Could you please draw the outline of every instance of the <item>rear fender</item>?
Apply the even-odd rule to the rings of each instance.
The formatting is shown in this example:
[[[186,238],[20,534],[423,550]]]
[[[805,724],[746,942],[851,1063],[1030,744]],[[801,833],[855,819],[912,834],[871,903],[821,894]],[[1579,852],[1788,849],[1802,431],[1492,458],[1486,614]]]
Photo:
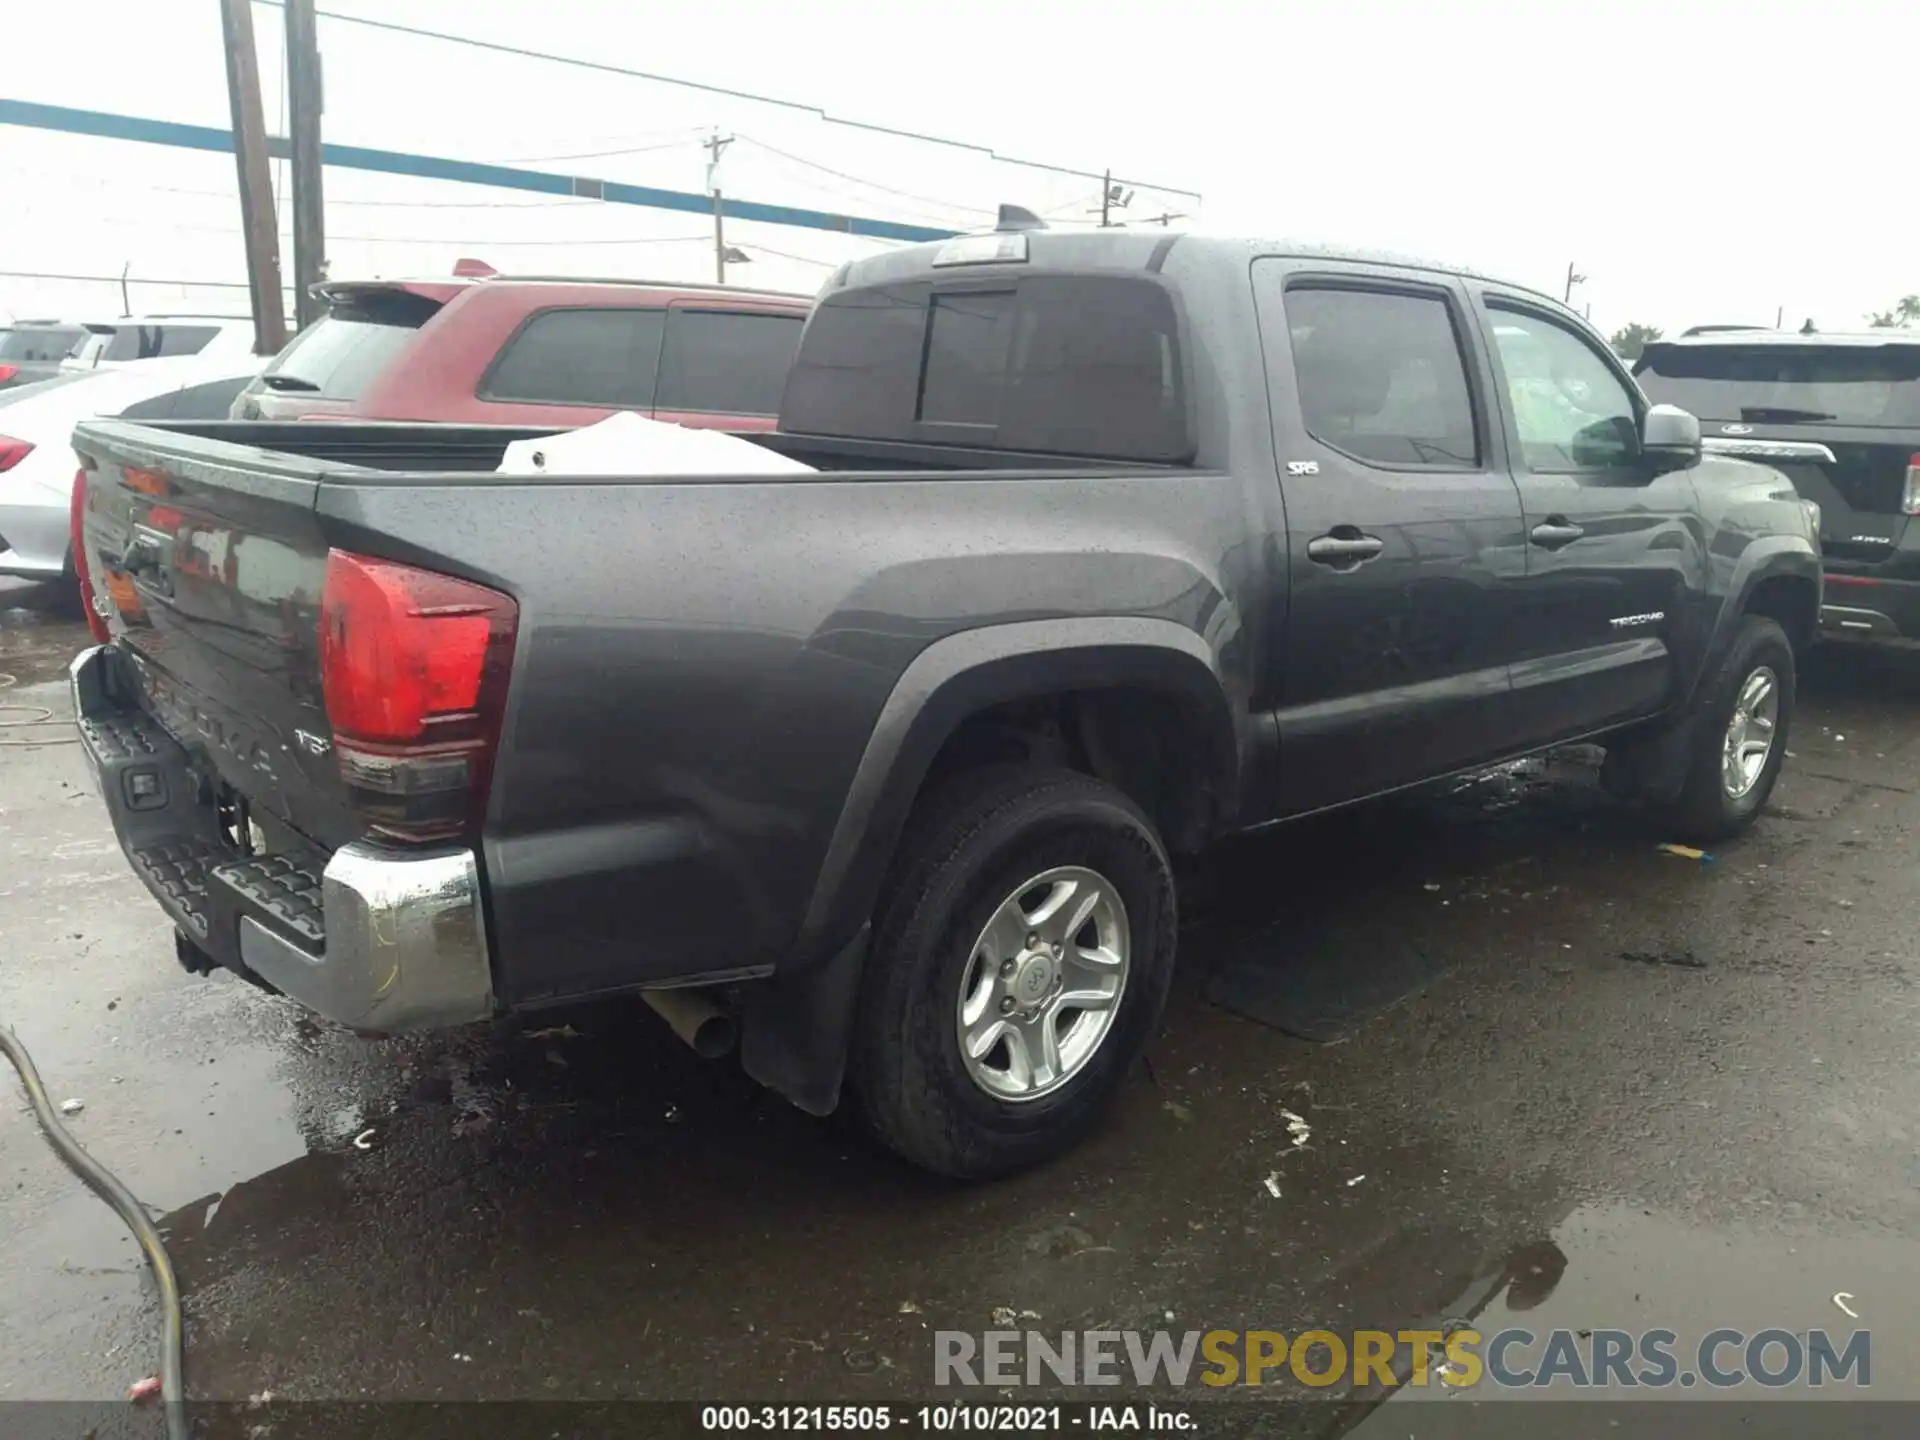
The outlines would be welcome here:
[[[874,727],[835,826],[794,952],[770,981],[753,987],[743,1008],[742,1062],[750,1074],[812,1113],[824,1113],[836,1104],[871,919],[911,809],[941,748],[967,718],[993,706],[1065,692],[1129,686],[1156,690],[1175,700],[1193,728],[1225,821],[1240,792],[1241,750],[1232,701],[1215,659],[1200,635],[1169,621],[1136,616],[1022,622],[967,631],[936,642],[918,655],[898,680]]]
[[[1821,597],[1822,569],[1819,553],[1804,537],[1782,534],[1756,538],[1743,549],[1727,589],[1727,598],[1718,611],[1700,662],[1691,680],[1682,713],[1690,716],[1703,701],[1702,687],[1724,658],[1742,621],[1749,612],[1754,592],[1765,581],[1784,576],[1810,581],[1814,587],[1816,624]]]

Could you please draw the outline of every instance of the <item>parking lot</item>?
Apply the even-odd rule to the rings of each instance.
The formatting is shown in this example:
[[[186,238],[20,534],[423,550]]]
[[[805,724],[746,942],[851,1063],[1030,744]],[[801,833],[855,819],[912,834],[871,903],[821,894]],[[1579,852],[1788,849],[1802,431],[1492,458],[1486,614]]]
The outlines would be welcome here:
[[[190,978],[174,962],[168,925],[125,865],[73,744],[0,748],[0,1018],[32,1046],[56,1098],[84,1100],[73,1127],[159,1213],[186,1290],[191,1393],[216,1398],[854,1399],[928,1394],[935,1329],[987,1330],[1001,1310],[1038,1329],[1405,1328],[1462,1313],[1573,1327],[1846,1327],[1836,1293],[1872,1328],[1883,1397],[1920,1398],[1894,1359],[1920,1344],[1920,1242],[1912,1227],[1919,1094],[1911,836],[1920,811],[1920,667],[1898,657],[1822,651],[1810,660],[1787,768],[1767,816],[1709,864],[1661,852],[1644,818],[1598,795],[1589,758],[1576,753],[1236,844],[1186,876],[1180,976],[1164,1027],[1095,1141],[1034,1174],[984,1187],[945,1186],[883,1156],[844,1123],[814,1120],[684,1049],[638,1004],[603,1004],[405,1042],[359,1039],[231,978]],[[138,1254],[115,1220],[51,1157],[14,1089],[0,1112],[1,1395],[111,1399],[151,1369],[157,1309]],[[1208,975],[1255,954],[1288,964],[1306,934],[1353,975],[1405,972],[1423,985],[1323,1044],[1297,1039],[1209,1001]],[[60,670],[85,633],[38,589],[0,590],[0,668],[18,682],[0,700],[64,712]],[[1302,1428],[1397,1436],[1417,1429],[1400,1406],[1314,1408]],[[57,741],[64,731],[36,726],[0,736]]]

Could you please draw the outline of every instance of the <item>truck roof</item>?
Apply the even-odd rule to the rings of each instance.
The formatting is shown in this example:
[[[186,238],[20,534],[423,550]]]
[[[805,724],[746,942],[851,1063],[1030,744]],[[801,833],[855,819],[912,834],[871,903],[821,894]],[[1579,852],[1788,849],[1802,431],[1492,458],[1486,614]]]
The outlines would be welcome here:
[[[1056,268],[1103,268],[1157,271],[1176,245],[1182,253],[1200,252],[1237,265],[1263,256],[1320,259],[1337,262],[1422,270],[1477,279],[1524,291],[1563,310],[1569,309],[1559,298],[1525,284],[1486,274],[1466,266],[1389,251],[1284,240],[1203,235],[1177,230],[1114,227],[1104,230],[998,230],[987,234],[1025,236],[1028,264]],[[956,241],[936,241],[908,246],[843,264],[828,283],[828,291],[848,285],[870,285],[990,268],[985,262],[969,266],[940,266],[938,255]]]

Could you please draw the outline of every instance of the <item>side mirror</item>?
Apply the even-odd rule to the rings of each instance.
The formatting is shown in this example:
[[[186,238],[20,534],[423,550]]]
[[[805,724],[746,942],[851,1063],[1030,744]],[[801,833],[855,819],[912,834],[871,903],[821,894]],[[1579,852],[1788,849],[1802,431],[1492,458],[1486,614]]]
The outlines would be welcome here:
[[[1664,470],[1686,469],[1698,465],[1702,457],[1702,442],[1699,421],[1694,415],[1676,406],[1658,403],[1647,411],[1641,426],[1641,450],[1644,458]]]

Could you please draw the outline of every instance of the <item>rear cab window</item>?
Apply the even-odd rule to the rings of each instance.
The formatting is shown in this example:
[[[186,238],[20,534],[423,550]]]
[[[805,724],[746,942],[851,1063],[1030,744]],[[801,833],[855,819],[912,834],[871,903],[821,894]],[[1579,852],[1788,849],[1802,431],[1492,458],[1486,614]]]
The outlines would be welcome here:
[[[1857,344],[1821,343],[1813,336],[1805,343],[1649,344],[1634,374],[1650,400],[1679,406],[1706,420],[1755,424],[1819,424],[1920,429],[1920,339]]]
[[[440,301],[397,290],[352,293],[332,300],[327,314],[296,335],[260,376],[261,388],[315,395],[323,399],[347,402],[356,400],[409,347],[420,327],[442,307]]]
[[[1154,275],[1041,272],[878,284],[823,296],[813,313],[787,383],[780,428],[799,434],[970,445],[974,447],[1156,463],[1186,463],[1194,455],[1179,312],[1171,290]]]

